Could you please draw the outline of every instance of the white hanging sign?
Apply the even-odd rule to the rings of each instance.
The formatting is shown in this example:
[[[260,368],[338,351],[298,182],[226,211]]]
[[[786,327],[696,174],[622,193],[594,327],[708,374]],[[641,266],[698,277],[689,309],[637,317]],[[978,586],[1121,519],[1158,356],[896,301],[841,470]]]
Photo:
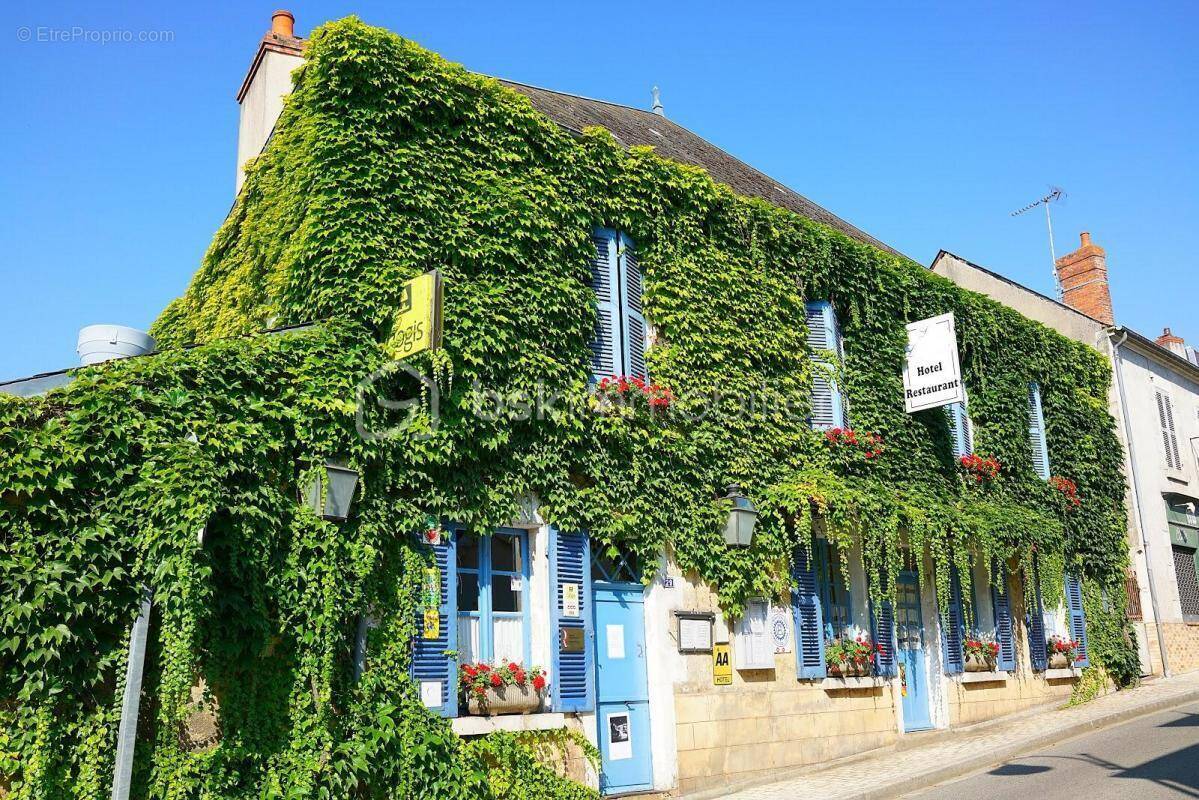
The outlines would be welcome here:
[[[906,325],[908,340],[903,374],[905,409],[909,413],[965,401],[965,390],[962,382],[956,335],[954,316],[952,312]]]

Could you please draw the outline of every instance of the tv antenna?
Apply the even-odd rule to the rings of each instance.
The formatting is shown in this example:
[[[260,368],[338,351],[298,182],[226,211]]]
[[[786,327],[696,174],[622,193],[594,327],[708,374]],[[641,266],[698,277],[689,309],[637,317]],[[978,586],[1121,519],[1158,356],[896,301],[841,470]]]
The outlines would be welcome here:
[[[1012,212],[1010,216],[1015,217],[1023,214],[1039,206],[1044,206],[1048,231],[1051,267],[1059,299],[1062,295],[1062,288],[1059,281],[1056,266],[1056,258],[1050,208],[1051,203],[1063,200],[1067,196],[1063,189],[1051,186],[1048,194],[1034,202]]]

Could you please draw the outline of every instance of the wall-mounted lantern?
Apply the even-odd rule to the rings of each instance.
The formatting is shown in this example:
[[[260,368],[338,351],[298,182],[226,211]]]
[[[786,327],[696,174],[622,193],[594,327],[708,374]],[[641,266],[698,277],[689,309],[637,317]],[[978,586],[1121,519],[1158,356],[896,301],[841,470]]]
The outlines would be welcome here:
[[[337,461],[330,460],[325,462],[323,470],[318,470],[308,485],[305,494],[305,501],[312,510],[325,519],[333,521],[344,521],[348,516],[359,479],[359,473]],[[322,492],[325,476],[327,476],[328,489]],[[324,502],[322,508],[321,499],[324,493]]]
[[[732,503],[725,529],[725,541],[729,546],[738,547],[746,547],[750,546],[758,515],[758,511],[751,501],[745,496],[738,484],[732,484],[727,487],[727,494],[724,499]]]

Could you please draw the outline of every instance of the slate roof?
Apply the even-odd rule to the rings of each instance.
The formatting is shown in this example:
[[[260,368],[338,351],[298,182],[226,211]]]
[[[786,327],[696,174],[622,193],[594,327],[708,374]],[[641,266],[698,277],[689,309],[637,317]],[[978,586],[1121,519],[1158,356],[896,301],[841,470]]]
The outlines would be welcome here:
[[[545,89],[499,78],[503,85],[528,97],[535,108],[566,129],[577,132],[591,126],[606,127],[623,146],[652,145],[658,154],[670,160],[704,168],[717,182],[726,184],[740,195],[759,198],[835,229],[853,238],[896,255],[901,255],[896,250],[748,165],[688,130],[664,117],[647,110]]]

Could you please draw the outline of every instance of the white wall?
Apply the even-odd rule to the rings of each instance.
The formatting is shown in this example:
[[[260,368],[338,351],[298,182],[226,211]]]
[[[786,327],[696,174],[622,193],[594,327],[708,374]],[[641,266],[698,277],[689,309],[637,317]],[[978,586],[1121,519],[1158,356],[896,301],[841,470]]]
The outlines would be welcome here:
[[[1152,568],[1161,621],[1171,623],[1183,621],[1175,576],[1164,495],[1168,493],[1193,497],[1199,503],[1199,450],[1199,384],[1171,366],[1165,357],[1152,357],[1139,346],[1126,342],[1119,350],[1119,365],[1124,383],[1127,423],[1131,430],[1132,452],[1138,479],[1138,501],[1149,553],[1142,552],[1139,541],[1135,542],[1134,558],[1142,591],[1142,607],[1146,622],[1154,619],[1152,604],[1148,596],[1148,570]],[[1157,388],[1171,396],[1182,470],[1168,470],[1156,398]]]
[[[290,73],[304,62],[301,57],[263,49],[262,58],[240,103],[237,162],[235,193],[239,193],[245,178],[244,168],[247,161],[260,154],[267,141],[282,110],[285,96],[291,93],[293,86]]]

